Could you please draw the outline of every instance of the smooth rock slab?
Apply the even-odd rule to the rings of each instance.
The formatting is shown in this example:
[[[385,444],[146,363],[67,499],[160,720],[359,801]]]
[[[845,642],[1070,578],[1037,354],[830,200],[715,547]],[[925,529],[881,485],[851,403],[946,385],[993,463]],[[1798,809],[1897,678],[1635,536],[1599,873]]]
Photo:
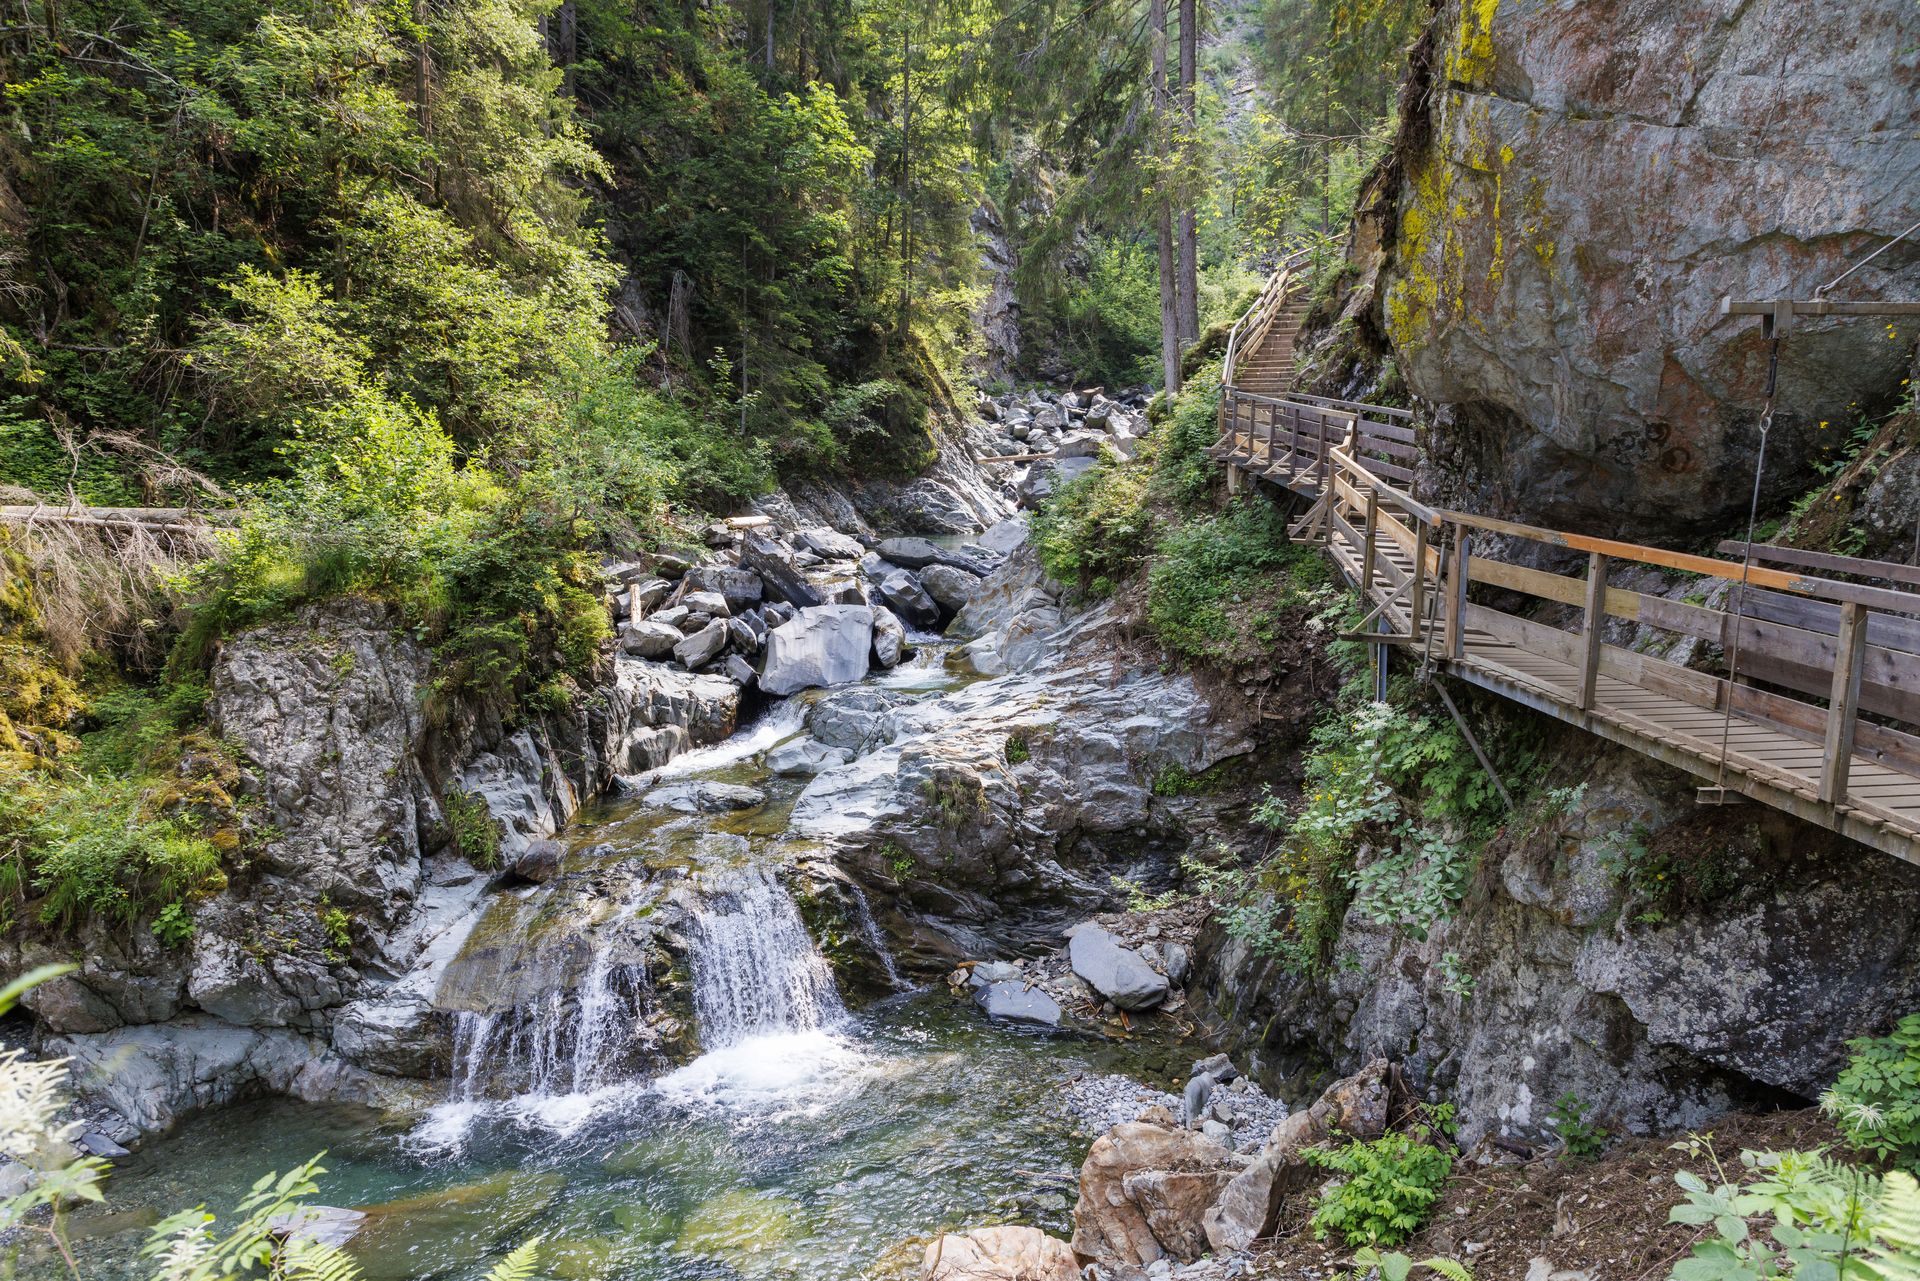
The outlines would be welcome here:
[[[815,775],[828,768],[847,763],[852,757],[852,753],[845,749],[828,745],[810,737],[800,737],[774,747],[765,757],[767,768],[776,775],[791,777]]]
[[[669,785],[651,790],[642,796],[642,803],[683,813],[713,813],[752,808],[765,802],[765,793],[751,787],[706,781],[696,781]]]
[[[1029,987],[1020,980],[999,980],[976,987],[974,1001],[989,1018],[1058,1028],[1064,1015],[1061,1007],[1048,993],[1037,987]]]
[[[1135,952],[1122,946],[1112,934],[1097,925],[1089,923],[1075,928],[1070,941],[1069,957],[1073,972],[1122,1010],[1139,1011],[1159,1005],[1167,996],[1170,987],[1165,977],[1154,970]]]
[[[869,607],[854,605],[820,605],[799,610],[793,619],[768,633],[760,676],[760,688],[770,695],[786,695],[811,687],[831,686],[859,680],[867,674],[875,616]]]

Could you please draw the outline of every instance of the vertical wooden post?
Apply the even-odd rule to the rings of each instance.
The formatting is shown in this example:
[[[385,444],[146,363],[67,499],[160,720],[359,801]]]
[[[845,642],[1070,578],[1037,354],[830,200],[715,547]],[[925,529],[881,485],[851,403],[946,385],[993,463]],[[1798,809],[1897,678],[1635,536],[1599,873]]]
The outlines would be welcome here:
[[[1868,612],[1859,602],[1845,602],[1842,607],[1836,659],[1831,690],[1820,797],[1823,802],[1838,804],[1847,799],[1865,652],[1865,634]]]
[[[1423,621],[1426,563],[1428,548],[1428,525],[1427,520],[1415,517],[1417,528],[1412,583],[1410,594],[1411,604],[1410,639],[1417,642],[1422,638]]]
[[[1584,711],[1594,707],[1606,616],[1606,600],[1610,561],[1604,554],[1596,552],[1590,555],[1585,601],[1584,649],[1578,696],[1578,707]]]
[[[1448,657],[1456,659],[1463,657],[1465,632],[1464,614],[1466,609],[1470,553],[1470,538],[1464,528],[1457,528],[1448,580],[1449,604],[1445,647]]]
[[[1377,549],[1379,516],[1377,491],[1369,490],[1367,495],[1361,585],[1363,596],[1370,592],[1374,577],[1374,561]]]
[[[1242,475],[1240,467],[1231,461],[1226,464],[1226,491],[1230,498],[1240,492]]]

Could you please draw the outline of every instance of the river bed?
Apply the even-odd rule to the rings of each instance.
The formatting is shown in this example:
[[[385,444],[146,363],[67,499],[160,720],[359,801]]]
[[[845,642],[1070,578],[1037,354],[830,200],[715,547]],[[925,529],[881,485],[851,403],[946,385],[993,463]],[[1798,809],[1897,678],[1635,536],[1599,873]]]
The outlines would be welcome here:
[[[1076,1115],[1076,1100],[1115,1074],[1160,1084],[1199,1049],[994,1026],[941,985],[910,988],[850,1012],[830,967],[802,925],[782,880],[797,848],[785,839],[785,815],[803,781],[768,777],[758,755],[799,730],[800,707],[789,700],[717,747],[686,756],[642,784],[702,781],[764,788],[765,803],[740,812],[686,815],[632,798],[602,806],[566,832],[570,870],[591,872],[596,950],[540,1004],[464,1015],[444,1104],[403,1124],[360,1109],[262,1101],[201,1116],[115,1166],[105,1211],[83,1211],[75,1223],[90,1276],[146,1275],[136,1254],[151,1221],[196,1203],[222,1214],[260,1177],[326,1151],[319,1201],[366,1213],[349,1247],[369,1278],[474,1278],[518,1242],[541,1239],[541,1276],[666,1281],[719,1278],[819,1281],[917,1276],[919,1247],[939,1229],[1016,1221],[1068,1233],[1076,1170],[1104,1121]],[[700,887],[691,968],[702,1055],[676,1067],[633,1074],[604,1070],[603,1055],[644,1012],[645,982],[618,983],[617,935],[650,912],[646,886],[674,876]],[[552,930],[561,891],[542,888],[495,896],[495,934]],[[871,682],[931,696],[964,680],[932,646],[912,665]]]

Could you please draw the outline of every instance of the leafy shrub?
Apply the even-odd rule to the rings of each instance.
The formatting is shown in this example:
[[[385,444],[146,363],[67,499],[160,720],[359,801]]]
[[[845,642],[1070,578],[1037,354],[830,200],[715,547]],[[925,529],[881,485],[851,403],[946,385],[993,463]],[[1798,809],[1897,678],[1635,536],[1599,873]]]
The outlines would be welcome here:
[[[1583,1158],[1597,1156],[1604,1150],[1610,1132],[1598,1125],[1592,1113],[1572,1091],[1566,1091],[1556,1102],[1549,1114],[1549,1122],[1561,1139],[1566,1157]]]
[[[1170,413],[1164,411],[1152,419],[1157,425],[1149,438],[1155,472],[1151,488],[1154,496],[1182,510],[1191,512],[1204,506],[1221,474],[1219,464],[1207,457],[1206,452],[1219,437],[1222,365],[1216,360],[1198,370],[1174,400]]]
[[[1089,472],[1061,487],[1032,518],[1032,545],[1050,576],[1094,596],[1110,596],[1150,548],[1155,519],[1144,501],[1149,469],[1103,457]]]
[[[1353,1142],[1334,1149],[1310,1149],[1304,1154],[1311,1164],[1346,1176],[1344,1180],[1327,1191],[1311,1219],[1317,1238],[1338,1233],[1349,1246],[1397,1245],[1418,1230],[1437,1201],[1452,1168],[1452,1154],[1403,1134],[1392,1134],[1371,1142]]]
[[[1250,661],[1277,642],[1289,611],[1313,601],[1330,577],[1324,558],[1315,550],[1290,543],[1285,517],[1276,505],[1251,495],[1233,504],[1218,516],[1193,521],[1160,537],[1148,578],[1147,615],[1156,635],[1169,651],[1190,658],[1218,662]]]
[[[1067,283],[1064,294],[1052,307],[1042,307],[1040,321],[1053,320],[1062,356],[1078,376],[1112,387],[1158,381],[1160,373],[1160,300],[1156,251],[1152,246],[1137,240],[1101,239],[1090,244],[1085,278],[1062,275]]]
[[[1752,1281],[1772,1277],[1859,1279],[1863,1281],[1909,1281],[1920,1274],[1920,1186],[1907,1172],[1895,1170],[1883,1177],[1834,1161],[1819,1151],[1741,1152],[1739,1170],[1729,1172],[1704,1139],[1690,1138],[1672,1146],[1707,1160],[1713,1183],[1686,1169],[1674,1176],[1687,1199],[1670,1209],[1669,1222],[1713,1229],[1691,1246],[1691,1256],[1674,1264],[1670,1281]]]
[[[1822,1109],[1833,1119],[1852,1148],[1910,1170],[1920,1163],[1920,1013],[1901,1019],[1890,1036],[1857,1038],[1846,1042],[1853,1055],[1834,1084],[1820,1099]]]
[[[1340,1281],[1360,1281],[1371,1276],[1376,1268],[1381,1281],[1406,1281],[1416,1267],[1436,1273],[1448,1281],[1473,1281],[1473,1272],[1455,1259],[1437,1256],[1417,1261],[1402,1253],[1380,1251],[1371,1247],[1364,1247],[1356,1251],[1352,1261],[1355,1270]]]
[[[1005,759],[1009,765],[1019,765],[1031,759],[1031,746],[1025,732],[1016,732],[1008,736],[1004,748]]]
[[[453,846],[474,866],[485,869],[498,867],[501,839],[499,827],[483,799],[463,790],[450,790],[444,798],[444,808]]]

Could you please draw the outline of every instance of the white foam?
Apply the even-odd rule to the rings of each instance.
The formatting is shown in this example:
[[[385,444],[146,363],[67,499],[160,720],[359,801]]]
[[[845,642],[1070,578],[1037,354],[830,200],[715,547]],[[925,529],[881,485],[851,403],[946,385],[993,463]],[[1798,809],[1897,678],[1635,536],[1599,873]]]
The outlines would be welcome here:
[[[860,1050],[842,1032],[823,1028],[756,1035],[709,1053],[653,1082],[653,1091],[670,1105],[696,1110],[771,1116],[814,1115],[832,1103],[860,1090],[881,1064]]]

